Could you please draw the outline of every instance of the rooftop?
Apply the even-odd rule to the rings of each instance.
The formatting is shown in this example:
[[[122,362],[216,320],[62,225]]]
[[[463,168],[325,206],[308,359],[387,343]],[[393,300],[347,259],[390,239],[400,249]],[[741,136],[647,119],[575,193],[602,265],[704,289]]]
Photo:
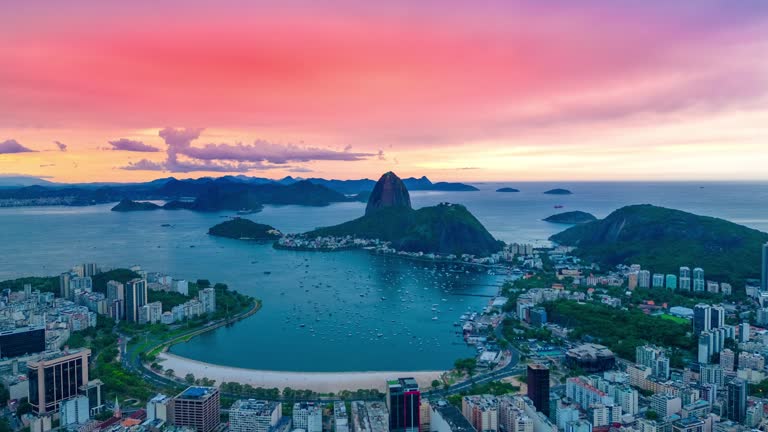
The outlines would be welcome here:
[[[476,430],[457,408],[442,400],[431,404],[432,411],[439,414],[448,424],[452,432],[476,432]]]
[[[203,400],[208,398],[217,392],[218,392],[218,389],[214,387],[191,386],[182,392],[177,396],[177,399],[198,400]]]

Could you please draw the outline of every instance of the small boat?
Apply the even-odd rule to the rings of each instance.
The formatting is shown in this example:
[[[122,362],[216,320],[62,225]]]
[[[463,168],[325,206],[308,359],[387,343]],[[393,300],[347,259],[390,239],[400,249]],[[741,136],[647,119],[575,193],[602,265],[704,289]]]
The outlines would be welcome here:
[[[555,205],[554,208],[556,209],[560,209],[564,207],[563,205]]]
[[[438,320],[438,318],[439,317],[435,316],[431,319],[434,320]]]
[[[265,271],[263,272],[266,276],[267,275],[271,274],[271,271]]]

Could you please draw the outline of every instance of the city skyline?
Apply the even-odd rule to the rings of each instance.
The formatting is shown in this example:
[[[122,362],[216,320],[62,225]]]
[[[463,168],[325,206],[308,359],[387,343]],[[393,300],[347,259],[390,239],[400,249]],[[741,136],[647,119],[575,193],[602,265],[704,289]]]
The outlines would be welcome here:
[[[370,177],[391,169],[405,177],[426,175],[435,180],[477,181],[512,180],[765,180],[768,103],[765,51],[768,7],[764,2],[634,2],[620,5],[595,0],[584,3],[482,2],[360,4],[341,1],[322,6],[299,0],[272,5],[259,2],[170,2],[160,5],[144,1],[124,5],[78,0],[63,11],[52,3],[11,1],[0,6],[0,50],[7,62],[0,75],[0,173],[30,175],[61,182],[143,181],[166,176],[193,177],[230,173],[275,178],[287,175],[344,179]]]

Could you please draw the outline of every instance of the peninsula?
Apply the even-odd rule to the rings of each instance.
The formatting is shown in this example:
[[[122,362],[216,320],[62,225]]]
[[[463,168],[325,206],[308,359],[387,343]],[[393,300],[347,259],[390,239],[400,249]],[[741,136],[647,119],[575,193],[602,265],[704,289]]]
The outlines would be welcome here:
[[[400,178],[392,172],[386,172],[379,180],[369,198],[365,215],[359,218],[336,226],[321,228],[305,234],[307,238],[349,236],[360,239],[374,239],[389,242],[392,248],[399,251],[439,254],[487,256],[501,250],[503,243],[496,240],[474,216],[462,205],[446,203],[414,210],[411,206],[409,191]]]

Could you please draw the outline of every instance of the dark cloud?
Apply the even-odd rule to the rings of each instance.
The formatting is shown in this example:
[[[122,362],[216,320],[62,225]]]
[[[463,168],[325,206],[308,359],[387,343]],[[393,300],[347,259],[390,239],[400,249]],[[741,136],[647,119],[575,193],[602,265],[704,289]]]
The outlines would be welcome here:
[[[42,168],[49,167],[57,166],[54,164],[42,164],[38,166]]]
[[[67,145],[59,141],[54,141],[54,143],[58,148],[61,152],[66,152],[68,147]]]
[[[198,139],[203,130],[202,128],[164,128],[159,133],[167,145],[166,161],[156,162],[145,159],[129,164],[123,168],[129,170],[146,170],[176,172],[211,171],[218,172],[246,172],[250,170],[262,170],[278,168],[284,168],[298,172],[310,172],[309,168],[285,166],[292,162],[308,162],[318,160],[353,161],[364,160],[377,154],[353,152],[348,144],[343,151],[293,144],[277,144],[262,140],[257,140],[252,144],[230,144],[226,143],[216,144],[211,143],[198,147],[193,146],[192,142]]]
[[[383,150],[379,150],[377,154],[378,161],[379,160],[386,160],[386,158]]]
[[[133,140],[122,138],[117,140],[109,141],[109,143],[112,147],[111,150],[125,151],[136,152],[158,152],[161,150],[159,148],[146,144],[140,141]]]
[[[30,152],[35,152],[35,150],[30,149],[22,145],[14,139],[10,139],[5,141],[0,142],[0,154],[10,154]]]
[[[313,170],[309,168],[303,167],[295,167],[288,169],[289,172],[296,173],[308,173],[313,172]]]

